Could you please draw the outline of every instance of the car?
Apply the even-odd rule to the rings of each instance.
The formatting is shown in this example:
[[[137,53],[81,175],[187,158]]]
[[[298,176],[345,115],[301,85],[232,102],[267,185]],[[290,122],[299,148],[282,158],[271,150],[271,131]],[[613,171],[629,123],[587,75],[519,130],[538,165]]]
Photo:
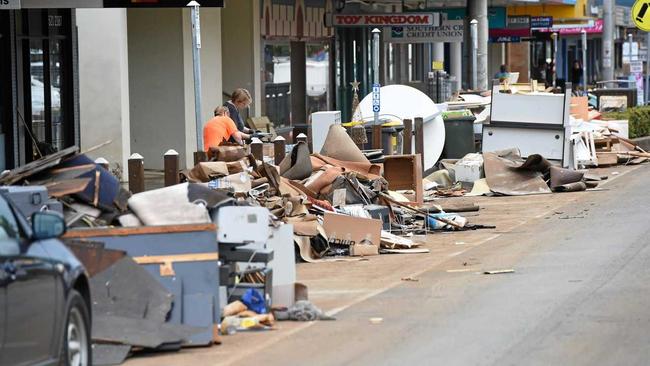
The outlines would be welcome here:
[[[37,211],[28,218],[24,217],[13,203],[9,194],[0,191],[0,365],[55,365],[84,366],[92,363],[91,336],[91,308],[88,276],[84,267],[74,255],[58,238],[65,233],[66,226],[61,214],[53,211]]]

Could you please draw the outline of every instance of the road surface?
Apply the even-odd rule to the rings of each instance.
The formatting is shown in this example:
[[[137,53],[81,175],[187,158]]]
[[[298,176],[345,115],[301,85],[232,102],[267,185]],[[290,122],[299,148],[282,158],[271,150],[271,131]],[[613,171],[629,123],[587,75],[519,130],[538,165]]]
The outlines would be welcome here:
[[[644,166],[607,185],[607,191],[583,193],[581,199],[484,244],[453,257],[443,264],[418,276],[417,281],[405,282],[349,307],[337,314],[337,321],[319,323],[294,333],[264,349],[239,360],[239,364],[282,365],[635,365],[650,364],[650,212],[650,166]],[[514,273],[485,275],[484,270],[514,269]],[[369,318],[383,318],[378,324],[370,322]]]

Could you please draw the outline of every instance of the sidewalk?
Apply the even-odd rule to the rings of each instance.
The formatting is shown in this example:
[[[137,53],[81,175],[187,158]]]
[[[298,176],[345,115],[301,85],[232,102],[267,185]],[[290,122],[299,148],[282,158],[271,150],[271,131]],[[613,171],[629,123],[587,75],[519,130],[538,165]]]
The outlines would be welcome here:
[[[417,238],[425,243],[423,247],[431,251],[426,254],[398,255],[382,255],[358,262],[336,262],[315,264],[303,263],[297,265],[298,281],[308,286],[310,300],[329,314],[335,316],[343,310],[406,282],[401,280],[408,277],[415,278],[430,270],[455,272],[470,271],[479,271],[496,268],[482,268],[479,258],[455,260],[461,254],[482,245],[497,245],[501,236],[522,232],[526,225],[535,225],[535,221],[557,216],[563,219],[567,207],[580,200],[595,201],[602,192],[596,191],[552,194],[530,196],[446,198],[456,203],[473,202],[480,205],[480,212],[463,214],[474,224],[496,225],[496,229],[458,232],[442,232]],[[309,323],[279,322],[275,331],[255,333],[239,333],[232,336],[223,336],[223,345],[206,348],[186,349],[178,353],[141,355],[128,359],[125,365],[205,365],[226,364],[245,361],[247,355],[254,354],[298,332],[304,331],[313,326],[318,326],[318,322]],[[642,166],[616,166],[611,168],[594,170],[609,176],[608,181],[598,187],[606,191],[611,182]]]

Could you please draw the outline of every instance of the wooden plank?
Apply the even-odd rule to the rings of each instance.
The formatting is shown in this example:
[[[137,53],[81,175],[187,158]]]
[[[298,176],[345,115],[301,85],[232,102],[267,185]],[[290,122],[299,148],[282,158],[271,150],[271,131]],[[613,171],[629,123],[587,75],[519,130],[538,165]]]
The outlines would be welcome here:
[[[403,154],[412,154],[413,128],[413,124],[412,120],[406,118],[403,122],[404,126],[403,135]]]
[[[380,125],[376,125],[372,127],[372,149],[376,149],[377,150],[382,149],[382,135],[381,137],[382,131],[382,126]]]
[[[142,265],[147,264],[160,264],[159,272],[161,276],[174,276],[175,272],[173,268],[173,263],[187,262],[215,261],[219,260],[219,255],[216,251],[212,253],[203,253],[181,254],[171,255],[147,256],[133,257],[132,259],[137,263]]]
[[[133,257],[134,261],[139,264],[156,264],[172,262],[193,262],[208,261],[219,260],[219,256],[218,252],[210,252],[206,253],[197,253],[183,254],[167,255],[149,256],[145,256]]]
[[[57,198],[65,196],[72,194],[79,193],[85,190],[92,178],[75,178],[77,179],[72,179],[57,181],[51,183],[45,184],[49,196]]]
[[[201,231],[216,231],[216,225],[212,224],[189,224],[187,225],[176,225],[154,226],[133,227],[129,228],[117,227],[103,228],[81,229],[68,231],[63,237],[66,238],[87,238],[109,236],[117,236],[140,235],[155,234],[178,233]]]
[[[415,154],[420,154],[420,156],[423,160],[424,154],[424,133],[423,118],[415,118]],[[424,169],[424,163],[422,160],[421,165]]]

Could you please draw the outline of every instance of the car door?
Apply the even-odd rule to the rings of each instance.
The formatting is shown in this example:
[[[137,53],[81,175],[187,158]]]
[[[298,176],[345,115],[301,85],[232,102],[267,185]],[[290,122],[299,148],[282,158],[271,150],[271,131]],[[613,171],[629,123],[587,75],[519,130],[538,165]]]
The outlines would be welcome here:
[[[50,261],[46,251],[40,243],[29,244],[19,227],[11,209],[4,199],[0,199],[0,240],[7,245],[14,243],[18,250],[3,257],[3,271],[8,275],[4,287],[6,297],[5,338],[0,361],[0,365],[30,365],[51,359],[54,353],[55,336],[60,336],[55,328],[56,324],[56,317],[62,315],[56,313],[58,297],[63,296],[57,294],[57,280],[58,275],[56,264]]]

